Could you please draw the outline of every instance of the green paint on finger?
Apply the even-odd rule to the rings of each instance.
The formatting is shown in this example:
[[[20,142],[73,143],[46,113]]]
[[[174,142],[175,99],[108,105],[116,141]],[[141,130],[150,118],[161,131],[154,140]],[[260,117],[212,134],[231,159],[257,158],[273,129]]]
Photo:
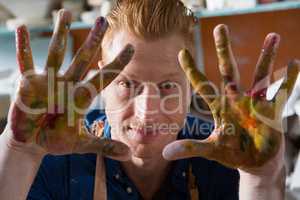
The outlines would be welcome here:
[[[246,131],[242,131],[240,135],[240,142],[241,140],[240,144],[240,148],[243,152],[247,152],[246,151],[249,147],[251,143],[251,137],[246,133],[244,132]]]

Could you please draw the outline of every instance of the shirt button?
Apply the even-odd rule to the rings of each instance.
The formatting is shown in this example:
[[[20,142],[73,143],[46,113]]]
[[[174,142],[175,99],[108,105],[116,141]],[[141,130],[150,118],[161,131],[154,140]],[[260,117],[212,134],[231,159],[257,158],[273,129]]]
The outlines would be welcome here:
[[[118,181],[120,177],[120,175],[118,174],[116,174],[115,177]]]
[[[132,188],[131,187],[127,187],[126,189],[127,193],[131,194],[132,192]]]
[[[182,176],[185,177],[186,177],[186,173],[184,172],[182,172]]]

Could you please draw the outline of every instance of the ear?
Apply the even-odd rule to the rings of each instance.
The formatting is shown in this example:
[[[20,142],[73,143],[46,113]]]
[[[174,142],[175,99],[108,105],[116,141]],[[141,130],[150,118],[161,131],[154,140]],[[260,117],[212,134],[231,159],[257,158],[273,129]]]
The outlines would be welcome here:
[[[98,61],[98,66],[101,71],[104,67],[105,66],[103,60],[99,60],[101,61]]]

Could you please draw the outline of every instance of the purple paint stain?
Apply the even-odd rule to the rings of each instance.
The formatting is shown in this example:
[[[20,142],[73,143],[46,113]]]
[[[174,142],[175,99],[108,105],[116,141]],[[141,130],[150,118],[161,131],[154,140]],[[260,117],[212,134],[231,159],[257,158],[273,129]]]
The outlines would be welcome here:
[[[247,96],[258,99],[261,99],[266,97],[267,88],[265,88],[261,89],[256,91],[257,90],[250,90],[247,92],[246,93]]]
[[[272,53],[273,50],[274,52],[274,48],[276,49],[278,47],[280,39],[280,36],[278,34],[274,33],[270,33],[269,35],[268,33],[267,39],[264,41],[263,48],[264,49],[268,51],[272,51],[270,52],[267,53]]]
[[[14,136],[15,140],[19,141],[20,142],[26,142],[26,139],[24,135],[20,129],[17,122],[18,120],[19,122],[20,116],[24,116],[24,112],[23,114],[20,109],[18,108],[20,107],[15,106],[12,112],[12,124],[11,126],[12,132]]]
[[[99,17],[97,20],[98,23],[98,20],[101,26],[106,26],[107,25],[107,21],[106,21],[105,17]]]
[[[98,17],[96,20],[94,25],[88,36],[85,44],[86,46],[86,48],[91,49],[95,44],[96,41],[98,44],[99,40],[97,38],[105,32],[108,26],[108,24],[105,18],[103,17]]]

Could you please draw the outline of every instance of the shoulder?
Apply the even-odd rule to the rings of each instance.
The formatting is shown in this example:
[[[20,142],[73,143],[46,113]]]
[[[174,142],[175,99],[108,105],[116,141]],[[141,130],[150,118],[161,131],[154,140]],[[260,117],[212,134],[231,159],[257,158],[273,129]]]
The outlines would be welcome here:
[[[52,156],[48,155],[43,158],[37,174],[28,194],[27,199],[53,199],[51,198],[60,199],[64,199],[66,194],[65,191],[66,181],[66,176],[68,173],[67,164],[68,156]]]
[[[85,154],[81,155],[75,154],[70,155],[58,156],[49,155],[45,156],[41,164],[38,172],[32,185],[27,199],[69,199],[72,195],[87,196],[91,196],[92,192],[92,187],[90,187],[93,183],[93,176],[95,169],[96,156],[93,154]],[[84,188],[85,193],[80,192],[84,190],[78,190]]]

